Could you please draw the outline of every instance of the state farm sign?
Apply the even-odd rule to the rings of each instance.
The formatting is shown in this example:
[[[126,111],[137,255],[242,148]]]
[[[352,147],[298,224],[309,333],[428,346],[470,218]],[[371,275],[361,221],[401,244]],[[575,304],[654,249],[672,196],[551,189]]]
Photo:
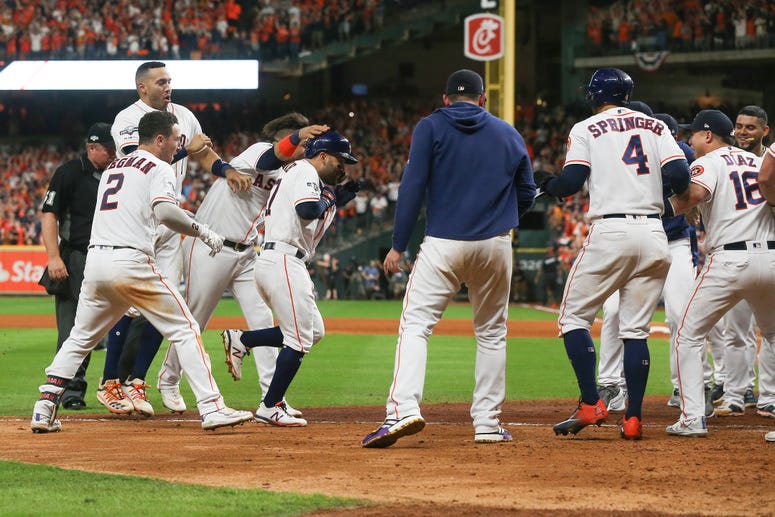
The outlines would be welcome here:
[[[465,33],[464,41],[465,41],[464,55],[469,58],[480,61],[488,61],[498,59],[502,57],[504,52],[504,41],[503,18],[497,15],[486,13],[469,15],[464,21]]]
[[[37,284],[47,263],[47,256],[43,247],[37,246],[0,246],[0,294],[20,293],[31,294],[46,294],[45,289]]]

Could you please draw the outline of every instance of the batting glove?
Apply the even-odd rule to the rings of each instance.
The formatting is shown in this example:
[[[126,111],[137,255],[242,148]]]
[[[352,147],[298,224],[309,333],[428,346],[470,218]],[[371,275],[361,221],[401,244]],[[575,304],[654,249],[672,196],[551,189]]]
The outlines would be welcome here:
[[[211,230],[205,225],[199,224],[199,233],[198,238],[202,240],[212,251],[208,254],[212,257],[222,250],[224,237]]]
[[[356,197],[356,193],[360,190],[360,183],[354,180],[351,180],[339,185],[335,188],[336,202],[336,207],[342,207]]]

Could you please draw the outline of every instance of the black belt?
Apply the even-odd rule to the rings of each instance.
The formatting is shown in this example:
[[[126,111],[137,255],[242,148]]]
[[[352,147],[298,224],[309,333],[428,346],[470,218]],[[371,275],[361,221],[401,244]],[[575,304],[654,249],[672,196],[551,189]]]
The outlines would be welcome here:
[[[281,251],[276,249],[276,243],[274,242],[268,242],[263,244],[263,249]],[[294,248],[295,249],[296,249],[295,257],[299,259],[303,259],[305,255],[305,253],[301,250]],[[292,246],[288,245],[289,248],[292,248]]]
[[[95,248],[105,250],[109,250],[130,249],[137,249],[131,246],[125,246],[103,245],[89,245],[89,249],[93,249]]]
[[[729,243],[722,246],[724,250],[747,250],[747,245],[745,241],[739,241],[737,242]],[[766,241],[766,248],[771,250],[775,249],[775,241]]]
[[[602,216],[603,219],[619,218],[636,217],[645,217],[642,215],[629,214],[617,213],[607,214]],[[644,216],[647,218],[654,219],[660,219],[660,216],[657,214],[649,214]]]
[[[222,242],[224,246],[231,248],[238,252],[246,250],[252,247],[251,245],[232,241],[227,239]]]

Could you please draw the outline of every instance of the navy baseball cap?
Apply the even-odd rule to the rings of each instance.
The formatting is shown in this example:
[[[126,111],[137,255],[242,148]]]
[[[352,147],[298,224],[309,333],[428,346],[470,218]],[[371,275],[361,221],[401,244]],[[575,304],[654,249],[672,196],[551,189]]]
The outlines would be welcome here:
[[[734,126],[729,117],[719,110],[701,110],[695,117],[691,124],[678,125],[684,129],[688,129],[693,133],[699,131],[704,131],[708,130],[719,136],[728,137],[733,133]]]
[[[479,74],[471,70],[465,69],[461,69],[451,74],[448,78],[446,83],[445,94],[449,95],[456,94],[483,94],[484,90],[483,79]]]
[[[111,126],[106,123],[95,123],[88,130],[86,138],[86,143],[97,143],[106,147],[115,148],[115,143],[111,134]]]
[[[647,116],[652,117],[654,116],[652,109],[645,103],[640,101],[630,101],[627,105],[627,107],[635,111],[637,111],[647,115]]]
[[[678,135],[679,126],[675,118],[668,114],[664,113],[659,113],[654,115],[654,117],[666,124],[666,125],[670,132],[674,137]]]

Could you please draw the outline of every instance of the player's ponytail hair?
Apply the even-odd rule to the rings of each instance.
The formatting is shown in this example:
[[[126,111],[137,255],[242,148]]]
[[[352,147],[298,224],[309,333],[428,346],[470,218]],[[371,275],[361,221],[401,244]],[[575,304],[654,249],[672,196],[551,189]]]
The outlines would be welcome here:
[[[163,111],[152,111],[143,115],[138,124],[138,128],[139,144],[150,144],[158,134],[168,138],[172,133],[172,127],[179,122],[177,118],[173,113]]]
[[[296,112],[292,112],[272,120],[265,125],[262,130],[262,138],[268,141],[272,141],[276,139],[276,135],[281,131],[285,130],[294,131],[310,125],[309,120],[302,114]]]

